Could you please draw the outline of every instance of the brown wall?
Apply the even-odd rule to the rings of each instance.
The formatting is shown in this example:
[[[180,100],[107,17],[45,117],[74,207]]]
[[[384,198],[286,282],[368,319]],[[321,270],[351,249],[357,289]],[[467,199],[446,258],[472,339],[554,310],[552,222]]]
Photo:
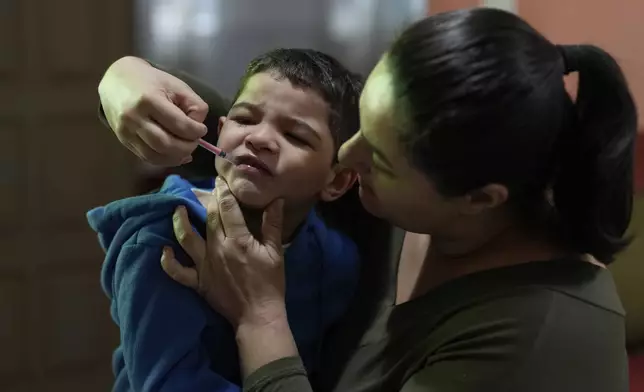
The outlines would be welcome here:
[[[587,0],[541,0],[537,1],[527,0],[517,0],[519,14],[554,42],[563,44],[590,43],[600,46],[615,56],[626,73],[629,83],[641,110],[644,114],[644,24],[641,19],[644,14],[644,1],[636,0],[613,0],[609,1]]]
[[[113,379],[110,363],[112,352],[118,341],[118,331],[109,316],[109,302],[98,284],[103,253],[84,215],[88,209],[130,194],[134,180],[132,169],[135,160],[97,120],[97,83],[107,66],[117,58],[132,51],[132,0],[65,0],[49,1],[27,0],[0,0],[0,255],[0,392],[48,391],[53,392],[108,391]]]

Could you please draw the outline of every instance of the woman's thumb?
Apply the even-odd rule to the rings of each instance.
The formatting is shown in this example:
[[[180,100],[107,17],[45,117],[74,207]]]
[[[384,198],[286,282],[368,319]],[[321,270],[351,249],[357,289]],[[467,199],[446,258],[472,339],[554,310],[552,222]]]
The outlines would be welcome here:
[[[280,249],[282,241],[283,217],[283,211],[284,199],[277,199],[269,204],[265,211],[264,211],[262,223],[262,239],[265,244],[272,246],[276,249]]]

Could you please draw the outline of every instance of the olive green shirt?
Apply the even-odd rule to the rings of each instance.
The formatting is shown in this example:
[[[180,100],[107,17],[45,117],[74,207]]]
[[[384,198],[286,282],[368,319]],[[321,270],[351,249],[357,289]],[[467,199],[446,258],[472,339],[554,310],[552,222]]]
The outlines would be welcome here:
[[[541,261],[477,273],[449,282],[416,299],[398,306],[384,306],[381,313],[364,333],[357,347],[335,383],[315,390],[352,391],[457,392],[492,391],[543,392],[628,392],[627,357],[625,349],[624,315],[610,272],[591,264],[575,260]],[[250,392],[287,391],[307,392],[312,390],[301,364],[297,358],[285,358],[266,365],[247,378],[243,389]]]

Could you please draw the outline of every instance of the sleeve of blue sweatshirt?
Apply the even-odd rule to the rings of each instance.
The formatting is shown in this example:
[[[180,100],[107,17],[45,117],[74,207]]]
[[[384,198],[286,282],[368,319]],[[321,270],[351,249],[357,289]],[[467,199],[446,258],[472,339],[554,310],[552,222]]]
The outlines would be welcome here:
[[[112,297],[115,314],[119,324],[125,364],[132,389],[139,392],[154,391],[227,392],[240,391],[239,387],[231,383],[210,369],[210,360],[200,339],[207,322],[205,304],[197,294],[175,282],[164,273],[160,265],[162,247],[158,245],[130,244],[126,242],[119,252],[112,283]]]

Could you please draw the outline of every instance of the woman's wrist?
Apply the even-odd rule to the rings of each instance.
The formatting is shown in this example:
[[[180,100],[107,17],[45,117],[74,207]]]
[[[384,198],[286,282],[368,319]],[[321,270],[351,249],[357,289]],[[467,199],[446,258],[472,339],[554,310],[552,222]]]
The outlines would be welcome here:
[[[268,325],[282,322],[287,320],[286,306],[284,300],[280,300],[265,301],[259,306],[254,306],[249,310],[243,313],[236,324],[236,329],[256,329]]]
[[[278,359],[298,356],[298,351],[291,332],[284,306],[271,305],[254,312],[252,316],[246,317],[236,326],[236,337],[239,350],[243,376],[246,377],[261,367]]]

